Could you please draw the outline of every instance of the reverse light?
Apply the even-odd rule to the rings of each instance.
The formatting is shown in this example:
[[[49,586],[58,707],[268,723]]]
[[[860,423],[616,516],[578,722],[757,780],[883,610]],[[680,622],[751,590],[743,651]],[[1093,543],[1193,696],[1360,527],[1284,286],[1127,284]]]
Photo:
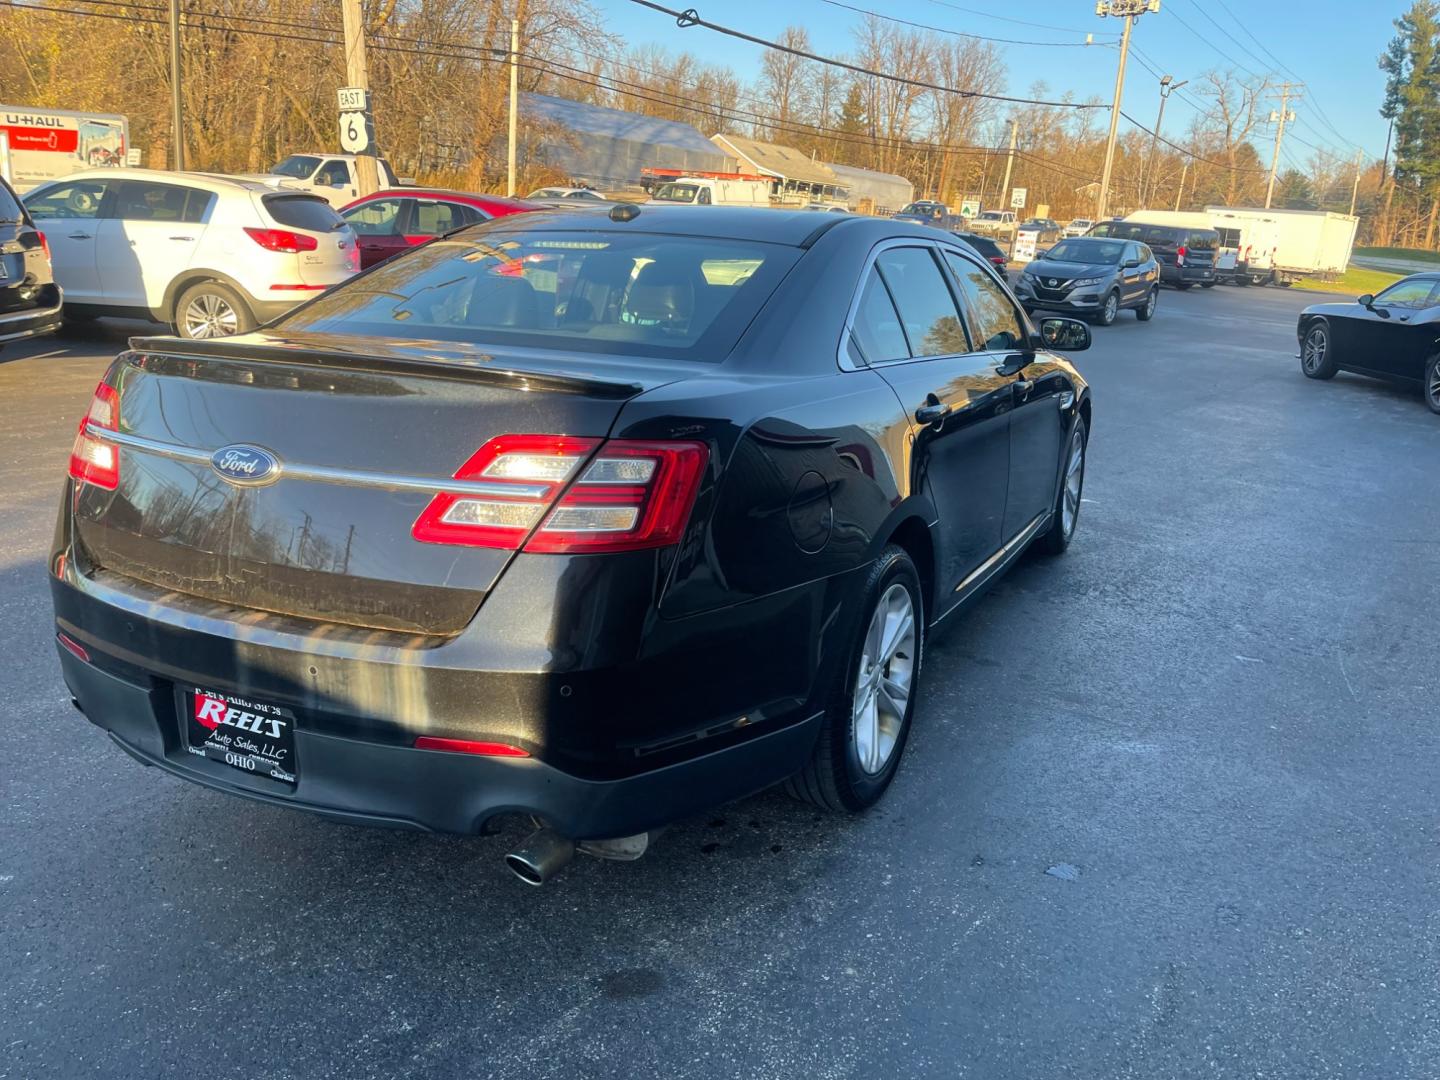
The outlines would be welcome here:
[[[316,238],[287,230],[244,227],[244,231],[259,245],[269,251],[281,253],[296,253],[304,251],[315,251],[319,246]]]
[[[470,754],[480,756],[511,757],[530,757],[528,751],[514,745],[495,742],[466,740],[427,736],[419,736],[414,743],[414,747],[418,749],[436,750]]]
[[[437,494],[412,526],[412,536],[418,541],[539,552],[612,552],[664,547],[678,542],[688,519],[708,457],[707,446],[694,442],[602,440],[544,435],[505,435],[491,440],[457,471],[454,477],[477,487]]]
[[[117,445],[91,433],[91,427],[118,431],[119,403],[117,390],[102,382],[96,389],[87,413],[82,419],[73,445],[68,467],[69,475],[82,483],[92,484],[107,490],[116,490],[119,482],[119,449]]]

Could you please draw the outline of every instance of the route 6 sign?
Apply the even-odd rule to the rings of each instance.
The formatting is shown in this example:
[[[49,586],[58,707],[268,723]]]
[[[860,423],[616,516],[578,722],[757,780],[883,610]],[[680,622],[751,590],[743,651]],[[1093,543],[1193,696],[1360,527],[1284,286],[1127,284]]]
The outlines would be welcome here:
[[[361,154],[370,149],[372,144],[370,118],[365,112],[357,111],[340,112],[339,122],[340,130],[340,143],[343,150],[353,154]]]

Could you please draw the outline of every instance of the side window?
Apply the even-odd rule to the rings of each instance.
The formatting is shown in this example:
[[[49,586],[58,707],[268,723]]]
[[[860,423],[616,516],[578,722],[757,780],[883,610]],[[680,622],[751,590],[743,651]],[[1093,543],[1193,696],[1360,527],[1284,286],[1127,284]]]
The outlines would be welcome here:
[[[398,199],[383,199],[370,201],[346,210],[342,216],[356,233],[361,236],[391,236],[400,234],[402,201]]]
[[[1143,244],[1138,245],[1142,262],[1147,262],[1153,260],[1154,256],[1150,248]]]
[[[1024,327],[1014,305],[1006,294],[984,271],[960,257],[947,252],[947,259],[957,278],[971,310],[974,321],[974,333],[983,351],[1008,351],[1022,346],[1026,341]]]
[[[1375,302],[1379,306],[1412,309],[1418,309],[1428,306],[1430,296],[1436,284],[1434,279],[1418,279],[1399,282],[1377,296]]]
[[[1177,245],[1173,237],[1162,227],[1153,226],[1144,229],[1138,237],[1151,247],[1163,249],[1174,249]]]
[[[910,353],[899,317],[886,286],[876,271],[872,269],[865,284],[854,320],[851,337],[851,345],[858,348],[860,363],[874,363],[909,358]]]
[[[315,173],[314,184],[335,187],[344,187],[350,184],[350,173],[348,165],[342,160],[329,160]]]
[[[416,200],[414,218],[410,231],[411,235],[438,236],[472,222],[463,214],[464,208],[455,204],[434,200]]]
[[[108,181],[102,180],[84,180],[51,186],[22,200],[33,218],[50,220],[59,219],[93,219],[98,217]]]
[[[711,205],[712,199],[709,189],[702,188],[698,193],[697,198],[697,203],[701,205]]]
[[[123,181],[118,186],[114,208],[109,216],[128,221],[185,222],[198,222],[209,204],[209,193],[177,185],[142,181]],[[195,208],[190,207],[194,196]]]
[[[930,249],[918,247],[902,247],[885,250],[876,258],[876,265],[894,300],[913,356],[940,356],[969,352],[970,348],[954,298]]]

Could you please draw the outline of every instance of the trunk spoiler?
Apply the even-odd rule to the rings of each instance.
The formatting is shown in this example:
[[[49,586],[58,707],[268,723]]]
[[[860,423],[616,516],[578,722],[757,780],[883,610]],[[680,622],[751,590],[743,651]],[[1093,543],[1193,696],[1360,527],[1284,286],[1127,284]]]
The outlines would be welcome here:
[[[513,360],[478,352],[444,357],[378,340],[363,352],[317,346],[282,338],[283,343],[231,339],[196,340],[169,336],[139,336],[128,339],[131,351],[181,357],[316,366],[330,365],[355,371],[410,374],[465,380],[514,388],[584,394],[597,397],[623,399],[642,393],[647,388],[639,383],[623,379],[611,379],[595,373],[574,373],[541,367],[517,365]]]

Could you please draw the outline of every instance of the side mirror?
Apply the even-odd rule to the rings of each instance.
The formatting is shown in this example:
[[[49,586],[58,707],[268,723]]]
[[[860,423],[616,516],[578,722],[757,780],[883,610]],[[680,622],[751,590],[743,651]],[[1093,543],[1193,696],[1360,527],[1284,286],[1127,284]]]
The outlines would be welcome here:
[[[1357,299],[1357,303],[1366,308],[1372,308],[1374,300],[1374,295],[1368,293],[1362,295]]]
[[[1125,260],[1123,264],[1123,269],[1133,269],[1138,268],[1141,264],[1140,260],[1136,259]]]
[[[1040,326],[1040,336],[1045,347],[1070,352],[1086,350],[1090,347],[1092,339],[1089,327],[1084,323],[1075,319],[1059,317],[1049,317],[1042,320]]]

